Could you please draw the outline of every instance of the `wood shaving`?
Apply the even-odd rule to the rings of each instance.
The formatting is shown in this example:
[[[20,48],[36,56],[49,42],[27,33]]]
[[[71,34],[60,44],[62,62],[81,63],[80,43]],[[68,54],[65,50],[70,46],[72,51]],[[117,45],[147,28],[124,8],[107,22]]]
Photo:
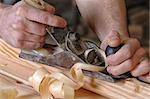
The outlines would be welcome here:
[[[102,67],[90,65],[85,64],[81,63],[77,63],[71,68],[70,73],[69,75],[68,75],[61,72],[49,73],[45,68],[41,68],[36,71],[29,79],[29,81],[31,85],[37,91],[41,94],[42,98],[43,99],[63,98],[66,99],[74,99],[75,93],[74,91],[80,89],[84,84],[84,76],[82,70],[95,71],[99,72],[100,71],[104,70],[104,67]]]

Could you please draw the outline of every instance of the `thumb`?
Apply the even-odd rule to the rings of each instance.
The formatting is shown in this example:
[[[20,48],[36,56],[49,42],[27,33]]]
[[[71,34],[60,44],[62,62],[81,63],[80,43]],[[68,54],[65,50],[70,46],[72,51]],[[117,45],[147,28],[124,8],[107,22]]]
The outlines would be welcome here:
[[[107,44],[111,47],[117,47],[121,44],[121,40],[120,35],[119,33],[115,31],[111,31],[108,36],[107,40]]]

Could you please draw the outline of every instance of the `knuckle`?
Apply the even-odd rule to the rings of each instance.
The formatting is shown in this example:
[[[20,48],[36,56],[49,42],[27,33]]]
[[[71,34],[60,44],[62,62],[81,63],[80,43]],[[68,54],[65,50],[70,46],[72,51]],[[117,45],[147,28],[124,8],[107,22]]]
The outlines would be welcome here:
[[[139,55],[144,56],[148,53],[147,52],[144,48],[140,48],[139,53],[138,51]]]
[[[49,19],[48,13],[46,12],[41,12],[38,17],[40,19],[43,21],[45,22],[43,23],[47,23]]]
[[[125,50],[125,51],[124,55],[128,58],[130,58],[132,55],[131,50],[131,46],[130,45],[126,45]]]
[[[17,23],[13,23],[12,26],[14,29],[18,29],[19,25]]]
[[[16,11],[16,15],[21,16],[23,16],[24,15],[26,11],[26,7],[22,5],[21,5],[17,7]]]
[[[138,39],[134,38],[133,37],[133,42],[139,46],[140,46],[140,43]]]
[[[140,42],[137,40],[139,39],[134,38],[132,40],[136,43]]]
[[[22,20],[18,20],[18,18],[15,23],[12,24],[12,27],[15,29],[23,29],[21,30],[25,29],[25,26],[23,21]]]
[[[16,19],[16,23],[14,24],[23,25],[24,24],[22,19],[21,18],[17,18],[19,19]]]

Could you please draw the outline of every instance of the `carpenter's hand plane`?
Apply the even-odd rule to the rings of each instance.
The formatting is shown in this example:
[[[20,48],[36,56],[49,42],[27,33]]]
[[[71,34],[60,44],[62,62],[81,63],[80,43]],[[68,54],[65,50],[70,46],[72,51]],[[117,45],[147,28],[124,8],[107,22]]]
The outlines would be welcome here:
[[[113,54],[121,48],[121,46],[120,46],[116,48],[107,47],[106,52],[105,52],[98,47],[98,43],[88,39],[83,36],[81,37],[82,36],[78,33],[70,31],[68,28],[63,29],[57,28],[47,28],[47,34],[50,34],[47,37],[46,43],[43,48],[35,50],[22,50],[20,54],[20,57],[31,61],[37,62],[51,66],[57,67],[58,68],[62,68],[69,69],[76,63],[80,62],[94,65],[99,66],[107,67],[106,58],[106,54],[108,55]],[[118,76],[114,76],[110,74],[105,70],[101,72],[94,72],[83,70],[84,75],[94,78],[103,80],[111,82],[114,82],[118,80],[125,79],[131,77],[130,73],[127,73],[123,75]]]

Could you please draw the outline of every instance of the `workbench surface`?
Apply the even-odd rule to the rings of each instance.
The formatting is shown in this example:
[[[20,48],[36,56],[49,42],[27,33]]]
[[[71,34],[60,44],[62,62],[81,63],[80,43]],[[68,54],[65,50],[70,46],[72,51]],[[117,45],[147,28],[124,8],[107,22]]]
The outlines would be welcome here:
[[[33,89],[30,87],[26,85],[19,83],[15,80],[6,76],[5,76],[1,74],[0,75],[0,89],[11,88],[16,88],[19,93],[18,96],[20,96],[16,99],[41,99],[40,95]],[[99,95],[83,89],[80,89],[80,90],[76,92],[76,98],[74,99],[93,99],[94,96],[94,99],[107,99],[105,98],[104,97]],[[8,45],[9,46],[5,45],[2,45],[5,43],[0,39],[0,55],[1,56],[7,57],[6,58],[9,56],[9,58],[13,59],[15,54],[14,52],[13,54],[10,50],[9,52],[10,48],[9,50],[10,46]],[[13,49],[17,52],[16,53],[18,53],[21,51],[18,49]],[[1,57],[0,58],[0,65],[3,65],[1,64],[3,60],[2,61]],[[3,46],[4,46],[6,47],[4,48]],[[11,55],[12,53],[12,56],[9,55]],[[5,49],[6,48],[8,49]]]

